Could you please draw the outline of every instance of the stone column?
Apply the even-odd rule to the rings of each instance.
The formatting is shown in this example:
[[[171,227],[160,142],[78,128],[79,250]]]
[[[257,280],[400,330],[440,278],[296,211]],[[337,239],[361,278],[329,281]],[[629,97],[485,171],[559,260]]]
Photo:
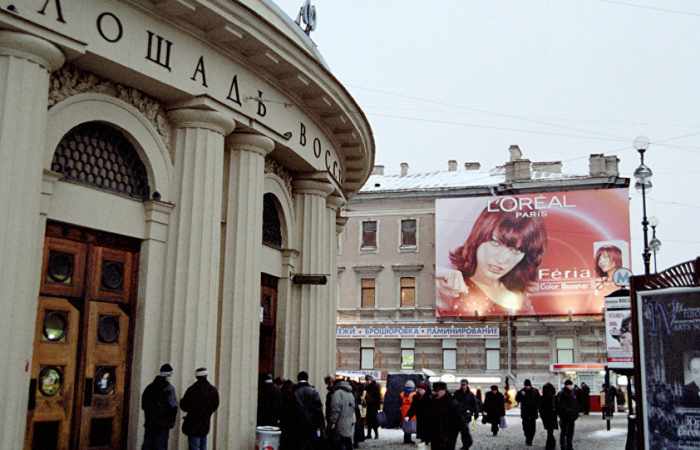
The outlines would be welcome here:
[[[63,65],[64,55],[56,46],[42,39],[23,33],[1,30],[0,35],[0,203],[2,210],[0,217],[0,329],[0,382],[4,387],[0,392],[0,449],[21,448],[26,424],[27,401],[39,287],[43,231],[40,227],[40,208],[42,192],[43,160],[45,150],[49,79],[49,73]]]
[[[278,284],[276,336],[275,376],[280,376],[287,379],[291,378],[297,374],[292,372],[289,363],[292,359],[289,351],[290,343],[293,341],[292,336],[296,329],[295,321],[291,319],[290,314],[294,309],[291,306],[293,286],[292,281],[292,277],[295,271],[296,260],[299,252],[293,249],[284,249],[282,252],[283,256],[282,265],[282,275],[279,280]]]
[[[233,130],[234,122],[215,111],[209,109],[182,108],[169,111],[169,117],[175,129],[172,139],[174,166],[173,193],[175,204],[168,229],[168,241],[162,314],[161,353],[159,363],[169,362],[174,368],[173,382],[179,396],[183,395],[185,390],[194,380],[194,373],[197,367],[204,366],[214,372],[215,366],[221,234],[221,200],[223,180],[224,136]],[[173,433],[174,441],[182,440],[179,433]]]
[[[223,283],[221,306],[219,362],[218,380],[221,399],[218,415],[216,444],[219,449],[249,449],[254,447],[257,406],[257,391],[260,314],[262,227],[262,218],[264,183],[264,160],[266,155],[274,149],[274,141],[261,135],[241,133],[232,134],[227,142],[229,165]]]
[[[297,223],[298,243],[300,250],[300,258],[298,266],[298,274],[328,274],[329,266],[329,251],[327,247],[329,230],[328,221],[329,215],[326,208],[326,197],[334,190],[326,173],[318,173],[308,177],[295,180],[293,184]],[[298,342],[298,370],[303,370],[309,373],[311,383],[315,385],[323,391],[323,377],[328,373],[331,365],[328,360],[328,324],[323,322],[327,319],[324,315],[328,301],[329,285],[302,285],[294,289],[295,297],[292,302],[298,322]]]
[[[336,218],[340,208],[346,203],[345,199],[341,196],[337,195],[330,195],[326,201],[326,207],[327,221],[326,226],[328,230],[326,234],[327,242],[328,261],[327,269],[329,276],[328,301],[323,303],[323,322],[326,327],[328,345],[326,349],[327,360],[330,365],[328,369],[328,373],[333,376],[336,370],[336,330],[338,298],[337,253],[338,255],[338,238]]]

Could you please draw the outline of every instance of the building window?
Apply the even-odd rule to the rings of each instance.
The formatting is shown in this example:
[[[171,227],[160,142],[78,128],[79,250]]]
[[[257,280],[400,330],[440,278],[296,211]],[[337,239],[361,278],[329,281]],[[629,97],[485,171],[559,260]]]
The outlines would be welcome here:
[[[377,248],[377,221],[363,221],[362,224],[362,241],[361,248]]]
[[[416,277],[400,277],[400,307],[416,307]]]
[[[556,338],[557,362],[560,363],[574,363],[574,338]]]
[[[417,243],[417,221],[414,219],[405,219],[401,221],[401,247],[416,247]]]
[[[374,369],[374,348],[361,348],[361,370]]]
[[[443,370],[456,370],[457,354],[457,349],[443,349]]]
[[[486,357],[486,370],[500,370],[500,339],[485,339]]]
[[[414,370],[415,353],[415,349],[401,349],[401,370]]]
[[[283,244],[282,240],[281,223],[276,200],[273,194],[268,193],[263,196],[263,215],[262,238],[263,244],[277,249],[281,249]]]
[[[363,278],[361,281],[361,308],[375,308],[375,279],[371,278]]]

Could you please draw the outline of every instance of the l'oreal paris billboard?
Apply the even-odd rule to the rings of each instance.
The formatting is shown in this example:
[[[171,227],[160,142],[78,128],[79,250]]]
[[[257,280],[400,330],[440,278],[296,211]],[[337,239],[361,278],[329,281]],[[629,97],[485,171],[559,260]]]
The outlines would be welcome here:
[[[501,196],[440,199],[436,201],[436,316],[441,317],[472,317],[476,316],[602,314],[604,296],[617,289],[612,280],[613,273],[620,267],[629,267],[629,244],[630,238],[628,189],[620,188]]]

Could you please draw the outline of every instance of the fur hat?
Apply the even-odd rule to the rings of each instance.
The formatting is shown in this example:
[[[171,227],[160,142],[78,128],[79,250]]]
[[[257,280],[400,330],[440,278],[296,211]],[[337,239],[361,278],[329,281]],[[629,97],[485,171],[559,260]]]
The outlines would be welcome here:
[[[159,376],[166,377],[170,377],[173,373],[173,369],[171,365],[167,363],[165,363],[160,367]]]
[[[195,374],[197,378],[198,377],[207,376],[208,374],[207,368],[201,367],[197,369],[196,370]]]

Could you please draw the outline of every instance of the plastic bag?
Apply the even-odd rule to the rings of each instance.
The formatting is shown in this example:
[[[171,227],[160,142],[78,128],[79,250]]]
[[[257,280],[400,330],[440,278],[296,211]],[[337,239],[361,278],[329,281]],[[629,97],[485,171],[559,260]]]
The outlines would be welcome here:
[[[404,432],[404,433],[409,434],[416,433],[416,422],[411,420],[403,421],[402,428]]]
[[[508,424],[507,423],[505,415],[500,418],[500,428],[504,429],[508,428]]]

